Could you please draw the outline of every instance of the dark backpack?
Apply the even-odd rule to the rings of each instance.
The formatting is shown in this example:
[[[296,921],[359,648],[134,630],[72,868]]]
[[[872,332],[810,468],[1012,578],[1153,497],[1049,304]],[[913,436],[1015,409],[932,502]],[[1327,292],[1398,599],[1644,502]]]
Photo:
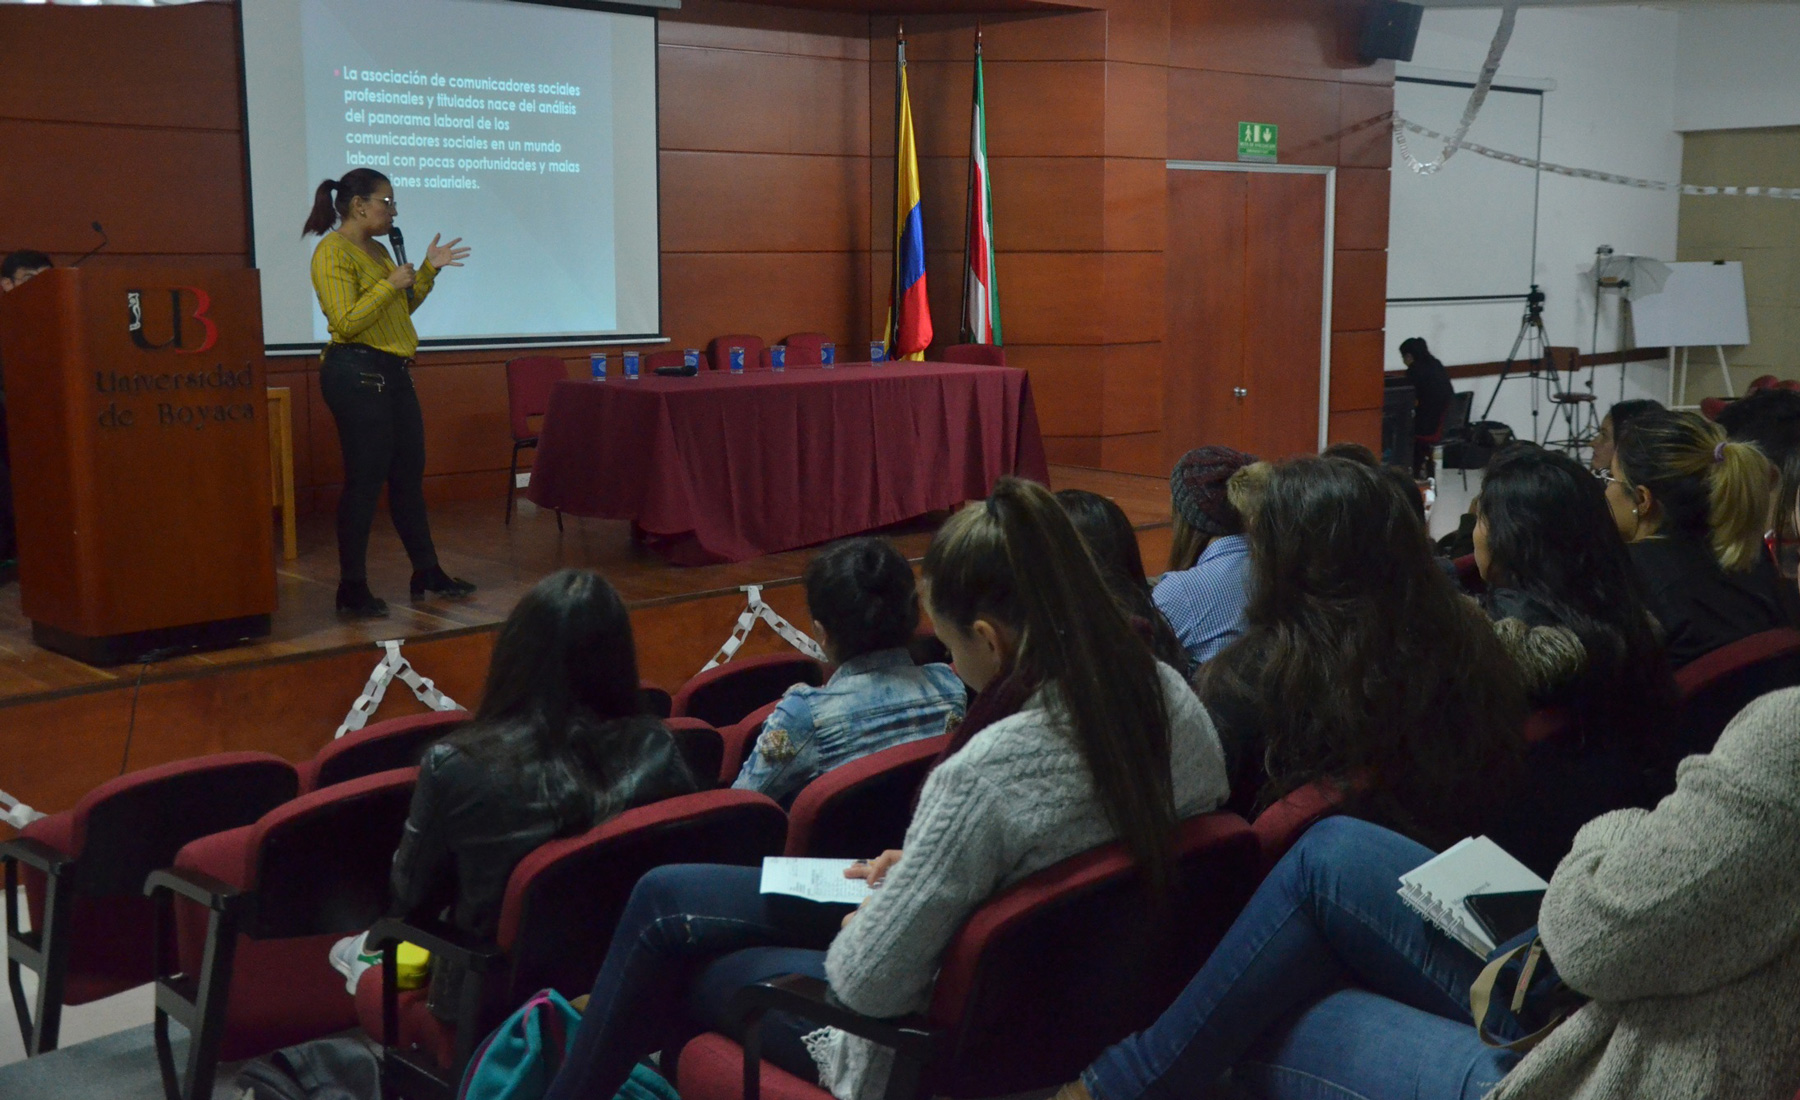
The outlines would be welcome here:
[[[318,1040],[289,1047],[243,1065],[234,1081],[245,1100],[381,1100],[379,1049],[362,1037],[348,1036]]]

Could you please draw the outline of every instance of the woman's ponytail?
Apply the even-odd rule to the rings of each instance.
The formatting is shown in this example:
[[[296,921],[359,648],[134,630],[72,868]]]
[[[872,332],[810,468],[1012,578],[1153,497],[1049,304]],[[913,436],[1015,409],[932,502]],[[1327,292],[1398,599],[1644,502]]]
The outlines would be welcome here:
[[[1762,550],[1762,537],[1768,526],[1771,493],[1775,485],[1775,472],[1769,460],[1754,445],[1724,439],[1724,429],[1711,425],[1719,437],[1712,452],[1713,462],[1709,477],[1709,510],[1713,550],[1726,571],[1745,571],[1751,569]]]
[[[319,184],[316,190],[312,208],[303,228],[302,236],[311,235],[322,235],[332,229],[338,219],[334,195],[339,186],[339,181],[328,179]]]

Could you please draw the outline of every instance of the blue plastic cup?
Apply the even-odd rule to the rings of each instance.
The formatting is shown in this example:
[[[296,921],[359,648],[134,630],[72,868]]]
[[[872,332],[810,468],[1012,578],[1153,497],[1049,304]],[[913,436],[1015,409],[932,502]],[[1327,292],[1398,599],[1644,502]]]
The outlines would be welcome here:
[[[700,350],[690,348],[683,351],[683,360],[684,366],[690,370],[697,370],[699,366],[700,356]]]
[[[821,343],[821,365],[827,367],[833,366],[835,362],[835,345],[829,342]]]
[[[730,373],[734,375],[743,375],[745,367],[745,349],[740,346],[732,346],[728,348],[729,366]]]
[[[640,376],[640,354],[634,350],[623,353],[623,367],[626,380],[638,380]]]
[[[591,353],[590,358],[590,368],[592,380],[598,382],[604,382],[607,378],[607,353]]]
[[[776,345],[770,348],[770,361],[771,369],[776,372],[785,372],[787,348],[783,345]]]
[[[885,344],[880,341],[872,341],[870,345],[870,363],[879,363],[884,361],[886,357],[885,352]]]

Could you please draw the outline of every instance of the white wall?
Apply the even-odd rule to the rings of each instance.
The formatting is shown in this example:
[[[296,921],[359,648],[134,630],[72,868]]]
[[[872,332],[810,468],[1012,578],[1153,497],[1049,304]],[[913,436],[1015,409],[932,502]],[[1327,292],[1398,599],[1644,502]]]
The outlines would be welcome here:
[[[1501,67],[1501,77],[1549,78],[1556,86],[1544,96],[1543,158],[1551,162],[1661,180],[1679,179],[1682,143],[1673,123],[1678,16],[1672,11],[1620,5],[1573,9],[1523,8]],[[1675,258],[1679,203],[1676,196],[1547,174],[1542,179],[1535,276],[1547,295],[1545,321],[1552,343],[1592,350],[1593,294],[1587,275],[1597,246],[1610,243],[1618,252]],[[1447,365],[1505,359],[1520,325],[1522,302],[1390,306],[1387,312],[1388,369],[1400,369],[1396,346],[1405,336],[1422,335]],[[1412,62],[1417,65],[1472,74],[1480,68],[1497,25],[1499,9],[1427,9]],[[1531,432],[1528,382],[1508,381],[1492,414],[1524,434]],[[1657,364],[1632,364],[1626,371],[1626,395],[1663,397],[1668,372]],[[1599,351],[1618,349],[1617,301],[1607,300],[1602,307]],[[1602,368],[1596,386],[1601,411],[1620,396],[1620,369]],[[1495,383],[1490,379],[1458,381],[1459,388],[1476,388],[1478,415]],[[1429,143],[1413,138],[1413,150],[1427,160],[1436,151]],[[1482,225],[1482,210],[1468,210],[1469,225]],[[1406,255],[1390,251],[1390,265],[1407,263]],[[1444,240],[1439,247],[1453,250],[1466,242]],[[1395,173],[1410,170],[1396,157]]]
[[[1789,4],[1695,4],[1682,7],[1679,15],[1674,127],[1680,131],[1800,125],[1800,65],[1795,65],[1795,53],[1800,44],[1800,6]]]

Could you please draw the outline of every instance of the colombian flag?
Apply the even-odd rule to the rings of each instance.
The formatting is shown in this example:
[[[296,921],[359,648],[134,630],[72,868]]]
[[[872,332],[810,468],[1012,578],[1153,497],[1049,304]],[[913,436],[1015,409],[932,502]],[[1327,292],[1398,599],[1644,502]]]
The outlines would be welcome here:
[[[886,336],[888,357],[921,360],[933,337],[927,294],[921,200],[913,126],[907,83],[904,38],[898,40],[897,61],[897,156],[894,269]]]

